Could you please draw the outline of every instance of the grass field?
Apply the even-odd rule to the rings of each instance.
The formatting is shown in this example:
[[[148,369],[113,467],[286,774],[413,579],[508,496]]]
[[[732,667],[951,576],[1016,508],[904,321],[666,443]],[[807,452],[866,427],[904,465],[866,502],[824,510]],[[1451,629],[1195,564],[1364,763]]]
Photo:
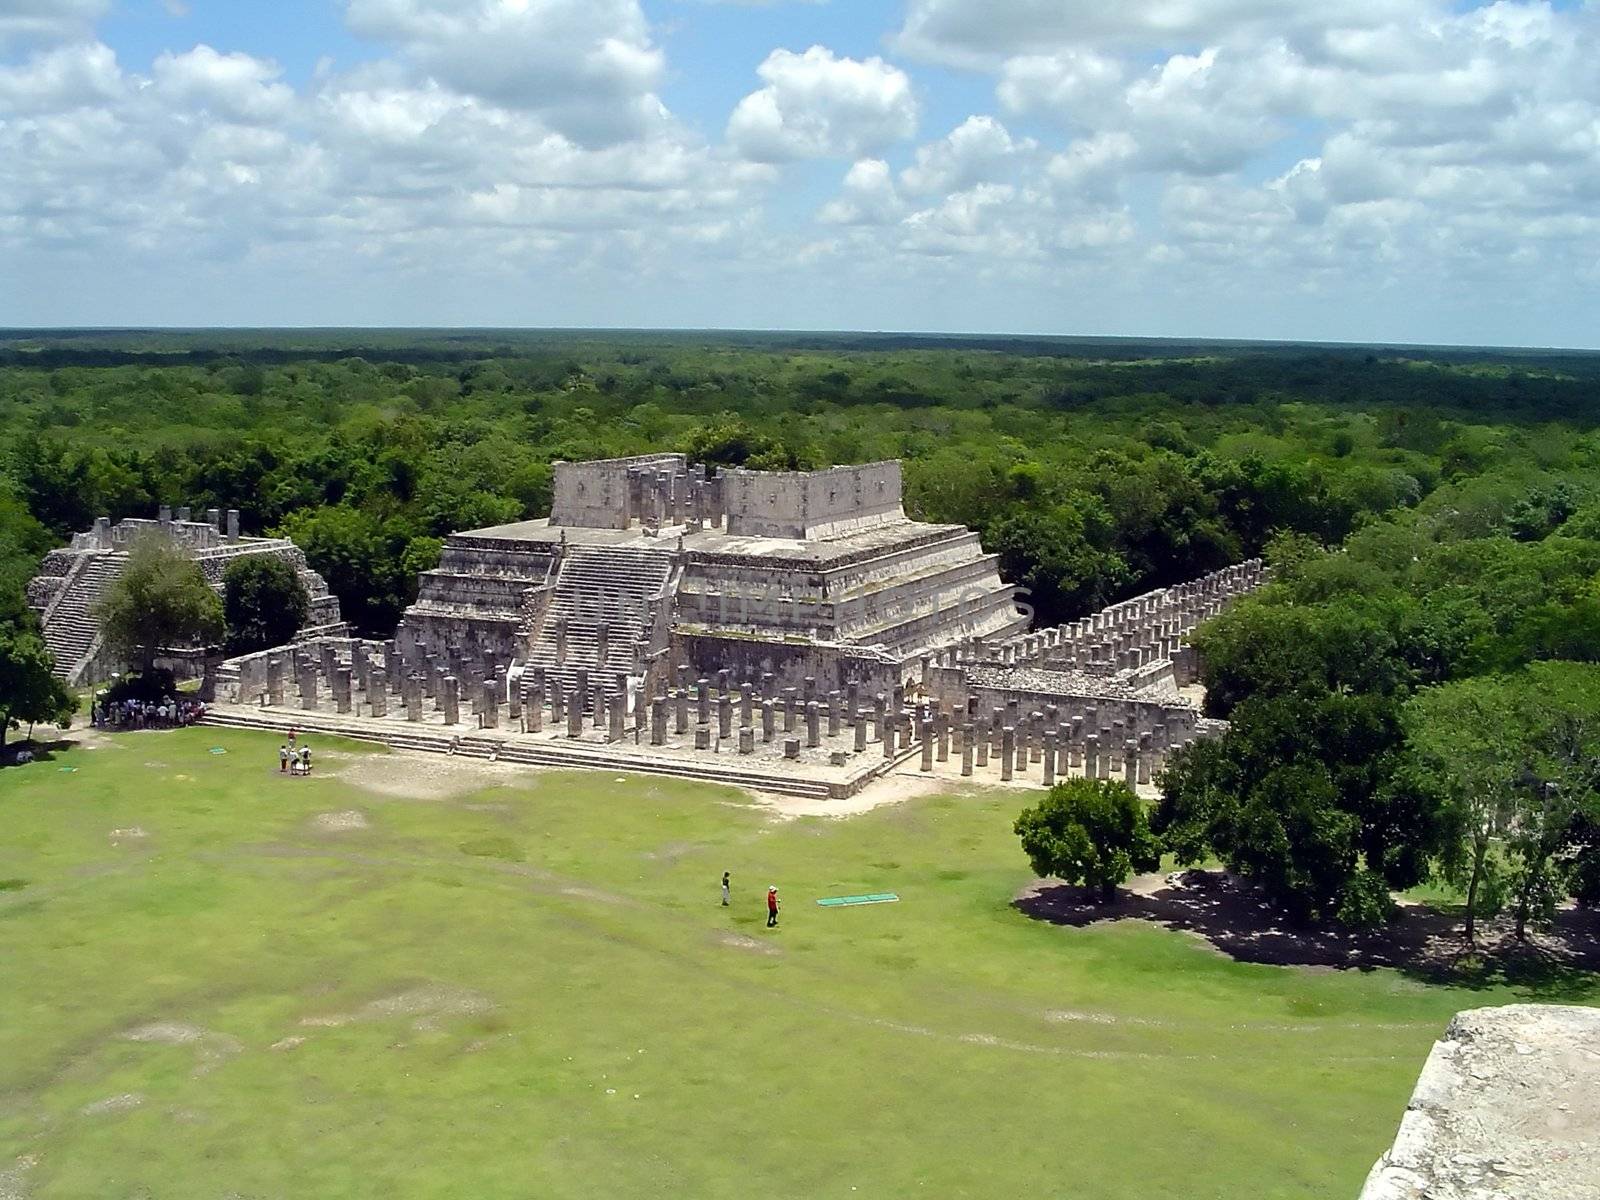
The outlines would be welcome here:
[[[473,791],[461,766],[322,744],[319,778],[279,778],[273,741],[255,734],[197,730],[102,739],[0,777],[0,1200],[96,1197],[969,1197],[1350,1198],[1390,1139],[1427,1050],[1455,1009],[1525,996],[1431,987],[1393,972],[1323,972],[1237,964],[1183,935],[1125,922],[1073,931],[1027,920],[1009,902],[1030,875],[1008,827],[1022,798],[984,793],[916,801],[845,820],[780,820],[734,791],[612,775],[487,772]],[[818,896],[895,890],[899,904],[822,910]],[[765,930],[762,891],[772,881],[787,900],[782,927]],[[736,905],[720,908],[716,880],[732,870]]]

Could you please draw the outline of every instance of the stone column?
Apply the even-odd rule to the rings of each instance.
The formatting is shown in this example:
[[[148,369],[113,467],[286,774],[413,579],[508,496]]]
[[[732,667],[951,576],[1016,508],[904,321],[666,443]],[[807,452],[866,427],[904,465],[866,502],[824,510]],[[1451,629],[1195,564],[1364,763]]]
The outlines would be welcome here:
[[[960,728],[961,768],[961,776],[970,778],[974,772],[974,751],[971,725],[965,724]]]
[[[810,748],[814,748],[820,745],[820,721],[819,704],[814,700],[806,702],[806,745]]]
[[[483,727],[487,729],[494,729],[500,727],[500,697],[494,680],[484,680],[481,685]]]
[[[764,699],[761,704],[762,737],[764,742],[772,742],[775,732],[775,721],[773,700]]]
[[[564,665],[567,655],[567,624],[565,618],[558,618],[554,623],[555,658],[557,665]]]
[[[924,719],[920,724],[921,752],[920,769],[924,772],[931,772],[934,768],[934,760],[935,738],[932,723]]]
[[[854,711],[852,721],[854,737],[854,752],[860,753],[866,750],[868,724],[866,714],[860,711]]]
[[[941,712],[937,716],[934,723],[936,742],[936,758],[938,762],[943,763],[948,762],[950,755],[950,748],[951,728],[948,716]]]
[[[1132,739],[1127,739],[1124,744],[1124,782],[1132,789],[1138,781],[1138,743]]]
[[[552,724],[559,728],[564,722],[566,718],[566,708],[565,697],[562,683],[559,678],[552,681],[550,703]]]
[[[709,725],[711,719],[710,712],[710,702],[711,680],[701,676],[696,683],[696,694],[697,708],[696,712],[697,724],[701,726]]]
[[[784,740],[783,746],[785,759],[790,760],[798,760],[800,756],[800,740],[792,737]]]
[[[371,714],[375,718],[387,717],[388,699],[388,683],[385,671],[374,665],[369,674],[368,680],[367,699]]]
[[[569,705],[567,711],[567,736],[570,740],[582,737],[583,727],[583,715],[580,701]]]
[[[1085,778],[1091,779],[1100,778],[1099,763],[1099,750],[1100,740],[1097,734],[1090,734],[1085,737],[1083,774]]]
[[[733,704],[730,695],[724,690],[718,695],[718,737],[724,740],[732,736],[732,730]]]
[[[754,751],[754,729],[746,725],[739,728],[738,751],[740,755],[751,755]]]
[[[417,676],[413,676],[407,681],[409,685],[405,690],[404,699],[406,706],[406,719],[410,722],[419,724],[422,720],[422,681]]]
[[[1042,758],[1042,785],[1047,788],[1054,787],[1056,780],[1056,739],[1054,733],[1046,733],[1043,740],[1044,744]]]
[[[651,702],[651,745],[659,747],[665,744],[667,729],[666,699],[658,696]]]
[[[281,707],[284,702],[283,662],[275,653],[268,658],[266,669],[266,688],[268,705],[274,707]]]
[[[1001,771],[1002,781],[1011,781],[1014,776],[1014,765],[1016,758],[1016,731],[1014,727],[1007,725],[1002,730]]]
[[[885,720],[882,725],[882,740],[883,754],[886,759],[893,759],[896,753],[897,727],[895,721]]]
[[[1152,780],[1151,764],[1153,739],[1151,734],[1147,732],[1140,735],[1137,752],[1138,756],[1138,767],[1136,781],[1138,785],[1149,785]]]
[[[625,693],[614,693],[611,699],[610,707],[608,737],[610,742],[617,743],[623,741],[626,718],[626,707],[627,699]]]
[[[740,696],[741,726],[747,728],[753,726],[753,690],[750,684],[746,683],[740,686]]]
[[[523,707],[520,687],[514,687],[506,688],[505,684],[506,680],[502,668],[496,672],[496,681],[497,689],[503,691],[507,698],[508,705],[507,712],[508,721],[514,725],[521,721],[523,713]]]
[[[785,733],[794,732],[796,727],[797,707],[797,689],[788,688],[783,690],[783,729]]]
[[[318,707],[318,678],[315,667],[309,664],[302,667],[299,674],[299,686],[302,710],[315,711]]]
[[[840,693],[836,691],[830,693],[828,709],[828,736],[831,738],[839,736],[841,724],[841,714]]]
[[[990,744],[988,737],[983,735],[981,729],[971,740],[973,744],[972,747],[975,752],[976,767],[987,767],[989,762]]]
[[[337,711],[341,714],[350,714],[352,706],[352,673],[349,668],[341,666],[336,669],[333,679],[333,689]]]
[[[680,686],[674,693],[675,719],[675,733],[681,736],[686,733],[689,727],[688,714],[688,699],[686,689]]]

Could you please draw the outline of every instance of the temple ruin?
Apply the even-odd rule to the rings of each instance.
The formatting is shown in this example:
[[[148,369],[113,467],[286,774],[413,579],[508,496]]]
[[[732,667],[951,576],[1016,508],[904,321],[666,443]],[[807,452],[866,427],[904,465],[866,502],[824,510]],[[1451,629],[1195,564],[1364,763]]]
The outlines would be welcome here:
[[[288,539],[241,536],[238,510],[208,509],[204,521],[194,521],[187,506],[173,511],[163,505],[156,519],[127,519],[113,525],[108,517],[98,518],[92,530],[74,535],[70,545],[47,554],[39,574],[27,586],[27,601],[40,618],[44,638],[54,657],[55,673],[70,686],[83,686],[104,680],[124,666],[107,653],[93,609],[125,567],[131,547],[143,537],[160,536],[172,540],[197,563],[209,584],[221,595],[226,567],[240,557],[270,555],[284,558],[297,570],[311,601],[304,633],[311,635],[343,634],[339,604],[320,575],[310,570],[302,552]]]
[[[704,469],[667,454],[556,466],[551,517],[452,535],[392,640],[307,637],[294,646],[232,661],[218,673],[215,720],[266,728],[317,728],[407,747],[547,764],[676,774],[801,795],[844,796],[917,757],[925,772],[1048,784],[1071,773],[1149,787],[1172,749],[1213,730],[1196,705],[1191,631],[1264,579],[1260,562],[1240,564],[1183,586],[1136,598],[1060,628],[1030,632],[1028,614],[973,530],[909,520],[902,506],[900,465],[888,462],[802,473]]]

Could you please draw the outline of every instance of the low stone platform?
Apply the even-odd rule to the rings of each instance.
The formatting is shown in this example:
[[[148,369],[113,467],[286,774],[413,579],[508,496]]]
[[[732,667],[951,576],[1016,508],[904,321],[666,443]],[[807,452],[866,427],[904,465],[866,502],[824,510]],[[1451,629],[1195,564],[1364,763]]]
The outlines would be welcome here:
[[[1374,1166],[1360,1200],[1591,1200],[1600,1194],[1600,1009],[1565,1006],[1515,1005],[1459,1012],[1428,1057],[1392,1147]]]
[[[873,752],[838,766],[826,761],[790,761],[781,757],[741,758],[730,748],[697,750],[679,745],[659,747],[635,744],[630,737],[611,743],[600,738],[572,739],[553,731],[536,733],[445,725],[439,722],[412,722],[401,717],[372,718],[290,708],[258,707],[223,703],[209,708],[204,724],[286,733],[290,730],[379,743],[398,749],[449,754],[563,769],[604,770],[702,780],[759,791],[817,799],[843,799],[854,795],[918,754],[914,745],[890,758]]]

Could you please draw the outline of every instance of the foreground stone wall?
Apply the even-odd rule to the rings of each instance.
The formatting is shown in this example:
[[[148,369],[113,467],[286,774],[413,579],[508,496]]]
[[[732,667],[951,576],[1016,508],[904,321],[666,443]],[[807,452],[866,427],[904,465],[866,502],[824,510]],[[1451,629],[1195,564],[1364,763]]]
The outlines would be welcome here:
[[[1458,1013],[1428,1057],[1393,1144],[1373,1168],[1360,1200],[1589,1200],[1600,1195],[1600,1009],[1561,1006],[1515,1005]]]

